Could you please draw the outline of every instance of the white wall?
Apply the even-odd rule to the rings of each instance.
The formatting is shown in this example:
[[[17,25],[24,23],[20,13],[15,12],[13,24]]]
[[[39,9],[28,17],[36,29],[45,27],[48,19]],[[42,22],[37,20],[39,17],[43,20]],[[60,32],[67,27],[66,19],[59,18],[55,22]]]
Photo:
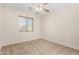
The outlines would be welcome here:
[[[4,33],[3,37],[4,35],[3,46],[5,45],[12,44],[24,41],[29,41],[30,40],[37,39],[41,38],[41,24],[40,26],[41,22],[41,21],[39,17],[33,15],[29,12],[24,11],[8,6],[5,5],[7,4],[3,4],[2,8],[2,12],[3,20],[2,18],[3,32]],[[19,28],[18,30],[18,21],[17,23],[18,19],[18,15],[22,15],[30,17],[33,17],[34,19],[34,25],[33,23],[34,27],[34,31],[32,32],[18,32]]]
[[[2,37],[2,8],[0,3],[0,46],[1,48],[3,38]]]
[[[69,4],[63,8],[62,9],[59,13],[54,13],[56,14],[53,13],[49,15],[45,16],[44,21],[44,27],[43,25],[44,29],[43,27],[44,31],[43,29],[44,33],[44,38],[50,41],[52,41],[66,46],[74,48],[79,50],[79,4]]]

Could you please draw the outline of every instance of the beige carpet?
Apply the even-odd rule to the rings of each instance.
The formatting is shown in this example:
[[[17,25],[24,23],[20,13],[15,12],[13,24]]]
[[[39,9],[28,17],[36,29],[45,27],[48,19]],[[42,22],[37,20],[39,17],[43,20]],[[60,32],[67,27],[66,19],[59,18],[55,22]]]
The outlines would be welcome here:
[[[45,54],[50,55],[50,54],[55,55],[78,55],[79,53],[79,51],[74,49],[63,46],[49,41],[41,39],[37,39],[39,40],[34,40],[26,42],[24,42],[16,44],[6,46],[2,47],[2,54],[5,55],[28,55],[32,54],[37,55],[47,55]]]

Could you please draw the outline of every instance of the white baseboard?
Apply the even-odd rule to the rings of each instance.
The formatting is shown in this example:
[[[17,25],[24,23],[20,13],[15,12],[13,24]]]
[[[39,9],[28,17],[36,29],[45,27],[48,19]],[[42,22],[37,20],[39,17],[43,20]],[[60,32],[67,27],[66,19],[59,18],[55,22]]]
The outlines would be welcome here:
[[[37,38],[32,38],[28,40],[26,40],[20,39],[20,40],[8,43],[5,43],[1,46],[5,46],[15,44],[28,41],[40,39],[43,39],[40,37],[35,37]]]

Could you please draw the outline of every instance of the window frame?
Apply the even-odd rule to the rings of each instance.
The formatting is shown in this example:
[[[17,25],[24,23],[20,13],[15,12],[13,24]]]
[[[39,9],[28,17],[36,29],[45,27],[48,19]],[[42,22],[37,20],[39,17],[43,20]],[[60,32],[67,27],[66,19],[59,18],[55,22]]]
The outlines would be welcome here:
[[[26,31],[21,31],[24,32],[33,32],[35,30],[33,28],[34,24],[33,26],[34,18],[29,17],[20,15],[18,17],[26,18],[26,22],[27,20],[27,18],[32,20],[32,31],[28,31],[27,28],[27,24],[26,27]],[[20,30],[19,32],[21,32]]]

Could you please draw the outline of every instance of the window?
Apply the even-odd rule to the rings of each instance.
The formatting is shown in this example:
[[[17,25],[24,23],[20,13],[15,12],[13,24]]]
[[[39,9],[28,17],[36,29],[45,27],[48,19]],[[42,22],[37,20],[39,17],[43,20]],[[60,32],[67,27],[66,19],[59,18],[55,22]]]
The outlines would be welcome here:
[[[21,16],[19,16],[19,32],[32,32],[33,30],[33,18]]]

